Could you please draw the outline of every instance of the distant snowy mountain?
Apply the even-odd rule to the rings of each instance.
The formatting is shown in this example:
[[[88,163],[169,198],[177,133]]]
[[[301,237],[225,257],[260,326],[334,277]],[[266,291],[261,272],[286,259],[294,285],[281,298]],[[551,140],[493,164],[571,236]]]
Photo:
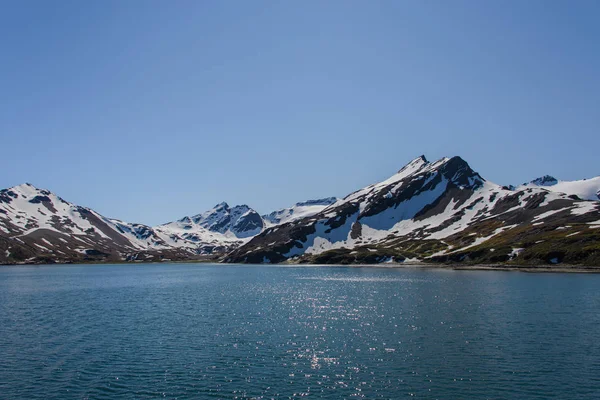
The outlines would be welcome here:
[[[174,246],[178,243],[184,243],[186,247],[190,241],[203,248],[206,253],[223,252],[238,247],[260,233],[268,226],[273,226],[315,214],[337,200],[334,197],[298,203],[292,207],[276,211],[261,217],[257,212],[246,205],[231,207],[225,202],[219,204],[206,212],[192,216],[186,216],[177,221],[161,225],[154,228],[158,235]]]
[[[274,211],[267,215],[263,215],[263,219],[266,221],[268,226],[278,225],[314,215],[320,212],[324,209],[337,201],[338,199],[334,197],[322,198],[324,199],[310,200],[296,203],[294,206]]]
[[[231,238],[247,238],[255,235],[261,232],[264,227],[264,222],[258,213],[246,205],[240,205],[232,208],[224,202],[217,205],[209,211],[190,217],[185,217],[175,222],[170,223],[160,226],[166,228],[172,228],[189,232],[197,231],[199,229],[221,234]]]
[[[521,189],[531,187],[539,187],[550,191],[567,194],[568,195],[574,195],[584,200],[600,200],[600,176],[589,179],[570,181],[561,181],[549,176],[544,176],[518,187]]]
[[[265,226],[265,222],[257,212],[245,205],[231,207],[224,202],[203,213],[192,216],[187,216],[177,221],[161,225],[154,228],[161,237],[168,238],[172,246],[187,246],[191,243],[204,254],[222,253],[239,246],[263,230]]]
[[[600,202],[582,201],[558,192],[551,192],[542,187],[508,188],[486,181],[460,157],[444,158],[430,164],[422,155],[408,164],[389,179],[356,191],[314,215],[271,227],[228,255],[225,260],[231,262],[272,263],[288,261],[318,263],[372,263],[389,261],[518,262],[581,262],[600,263]],[[572,246],[584,239],[596,244],[592,247]]]

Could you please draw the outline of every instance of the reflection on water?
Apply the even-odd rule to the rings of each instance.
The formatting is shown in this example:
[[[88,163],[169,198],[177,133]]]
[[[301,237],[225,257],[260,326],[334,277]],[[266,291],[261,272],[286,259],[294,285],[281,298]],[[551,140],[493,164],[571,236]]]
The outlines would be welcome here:
[[[417,279],[404,278],[392,277],[375,277],[353,276],[322,276],[318,277],[312,276],[307,277],[300,277],[296,279],[303,280],[308,280],[331,281],[356,282],[413,282]]]
[[[128,398],[155,397],[178,398],[293,398],[307,396],[332,399],[345,398],[600,398],[600,315],[600,276],[375,268],[286,268],[251,266],[167,265],[0,267],[0,398]]]

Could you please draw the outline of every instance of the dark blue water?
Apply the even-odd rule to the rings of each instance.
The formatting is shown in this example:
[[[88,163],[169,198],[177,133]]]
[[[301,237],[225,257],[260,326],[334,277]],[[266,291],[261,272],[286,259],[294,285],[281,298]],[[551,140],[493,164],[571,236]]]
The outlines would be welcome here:
[[[513,399],[600,399],[600,275],[361,268],[227,266],[146,264],[142,265],[0,267],[0,399],[71,398],[297,398],[302,397],[338,399],[342,398]]]

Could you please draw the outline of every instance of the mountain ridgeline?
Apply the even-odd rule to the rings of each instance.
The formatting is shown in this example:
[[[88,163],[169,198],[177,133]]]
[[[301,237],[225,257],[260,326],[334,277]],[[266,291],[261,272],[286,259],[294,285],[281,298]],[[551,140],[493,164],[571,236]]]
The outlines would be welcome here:
[[[222,202],[206,212],[154,227],[107,218],[88,208],[69,203],[51,192],[25,184],[0,191],[0,263],[187,261],[206,260],[239,263],[315,263],[319,264],[432,263],[479,263],[524,265],[561,264],[600,266],[600,177],[576,181],[561,181],[548,175],[519,186],[501,186],[486,180],[459,157],[445,158],[431,163],[422,156],[413,160],[388,179],[356,191],[341,199],[333,197],[300,202],[290,207],[262,215],[246,205],[232,206]]]

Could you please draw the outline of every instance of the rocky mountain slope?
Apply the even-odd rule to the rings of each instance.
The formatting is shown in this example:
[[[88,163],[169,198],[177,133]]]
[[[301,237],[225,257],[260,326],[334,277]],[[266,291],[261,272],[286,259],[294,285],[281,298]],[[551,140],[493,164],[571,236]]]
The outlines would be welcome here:
[[[171,247],[165,239],[150,227],[107,218],[88,208],[75,205],[64,200],[50,191],[36,188],[29,184],[25,184],[0,191],[0,263],[33,262],[111,261],[132,261],[139,258],[145,260],[176,259],[187,259],[193,255],[193,251]]]
[[[395,261],[460,262],[566,263],[600,265],[600,202],[583,200],[576,195],[550,190],[546,186],[528,185],[514,189],[504,187],[485,180],[460,157],[445,158],[432,163],[419,156],[387,180],[361,189],[328,206],[315,215],[268,228],[225,258],[229,262],[270,263],[288,262],[333,263],[374,263]]]

